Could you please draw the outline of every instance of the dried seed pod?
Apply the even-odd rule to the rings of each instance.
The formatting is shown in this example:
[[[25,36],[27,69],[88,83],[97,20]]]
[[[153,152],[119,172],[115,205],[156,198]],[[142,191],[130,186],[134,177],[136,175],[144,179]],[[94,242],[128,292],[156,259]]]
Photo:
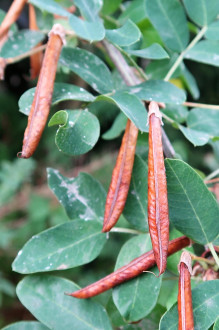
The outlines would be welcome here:
[[[156,264],[154,254],[152,250],[148,252],[135,259],[128,264],[118,269],[114,272],[100,280],[84,288],[69,294],[68,295],[78,298],[82,299],[89,298],[95,296],[112,288],[141,274],[143,271],[147,270],[152,267]],[[190,239],[184,236],[182,236],[173,240],[169,242],[168,255],[171,255],[176,252],[187,246],[191,243]]]
[[[0,80],[4,80],[5,68],[7,64],[7,59],[3,58],[0,57]]]
[[[148,121],[149,123],[149,142],[148,165],[148,217],[149,229],[155,258],[160,274],[164,272],[166,267],[167,253],[169,237],[169,219],[168,210],[167,187],[162,142],[162,135],[161,126],[162,122],[161,115],[157,103],[152,101],[149,105]]]
[[[30,56],[31,78],[32,79],[33,79],[37,78],[40,72],[41,67],[42,63],[43,55],[42,51],[40,52],[39,52]],[[36,18],[35,10],[33,5],[29,4],[29,26],[30,30],[38,30],[38,28]],[[40,43],[35,47],[42,45],[42,43]]]
[[[0,48],[1,48],[3,44],[7,39],[8,32],[11,26],[18,18],[19,17],[22,10],[27,1],[28,0],[14,0],[11,5],[5,17],[0,26]]]
[[[137,141],[138,134],[138,130],[136,126],[129,120],[128,120],[122,142],[117,159],[115,167],[113,171],[112,177],[109,189],[107,196],[105,210],[103,227],[102,231],[107,232],[115,225],[119,218],[124,208],[128,193],[134,161],[136,145]]]
[[[57,66],[60,53],[64,42],[65,32],[63,27],[59,24],[55,24],[49,34],[49,39],[46,50],[35,93],[34,98],[31,109],[28,119],[28,124],[24,134],[24,138],[23,143],[22,152],[17,155],[22,158],[30,158],[36,149],[39,142],[45,126],[49,113],[51,103],[54,84]]]
[[[191,284],[190,277],[192,272],[191,261],[191,257],[188,251],[184,251],[181,256],[180,262],[178,267],[180,275],[179,277],[178,300],[178,314],[179,318],[178,327],[179,330],[193,330],[194,328],[193,312],[192,301]]]

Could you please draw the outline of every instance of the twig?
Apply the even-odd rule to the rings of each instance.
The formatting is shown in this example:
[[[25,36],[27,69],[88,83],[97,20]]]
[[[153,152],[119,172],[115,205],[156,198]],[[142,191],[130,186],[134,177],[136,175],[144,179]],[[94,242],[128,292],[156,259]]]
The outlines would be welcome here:
[[[219,268],[219,258],[216,252],[212,243],[209,243],[208,246],[211,252],[212,256],[213,256],[216,263]]]
[[[219,174],[219,169],[216,170],[207,176],[206,177],[204,180],[205,182],[208,181],[213,178]]]
[[[208,181],[205,180],[206,185],[207,184],[218,183],[219,182],[219,178],[215,178],[216,179],[206,180]]]
[[[189,102],[184,102],[183,105],[186,106],[191,107],[206,108],[214,110],[219,110],[219,105],[205,104],[201,103]]]
[[[127,58],[134,67],[135,67],[139,74],[144,80],[148,80],[148,78],[146,74],[142,69],[142,68],[138,66],[138,65],[127,52],[118,46],[119,45],[114,44],[115,48],[117,48],[123,55],[127,57]]]
[[[108,54],[118,70],[126,84],[130,86],[140,84],[142,81],[135,74],[130,66],[129,66],[120,52],[120,51],[111,44],[110,45],[107,41],[103,41],[103,44]],[[167,156],[171,158],[174,158],[175,152],[167,136],[164,132],[164,130],[162,130],[162,134],[163,146],[165,156]]]
[[[187,47],[179,56],[173,65],[168,72],[165,78],[163,79],[166,81],[168,81],[171,77],[177,68],[183,60],[184,57],[188,50],[192,48],[203,36],[205,33],[207,29],[207,26],[204,26],[199,32],[196,36]]]
[[[190,252],[190,253],[192,260],[196,260],[210,265],[213,266],[215,265],[215,261],[210,260],[202,257],[199,257],[195,255]]]
[[[167,159],[168,158],[175,158],[175,151],[170,141],[163,128],[162,129],[162,141],[164,153]]]
[[[114,24],[118,29],[120,26],[121,26],[119,22],[115,19],[112,17],[108,15],[102,14],[101,12],[100,16],[107,21]]]
[[[26,58],[32,55],[42,51],[46,48],[46,44],[38,47],[36,47],[30,50],[29,51],[22,54],[14,57],[12,58],[7,58],[6,61],[7,64],[10,64],[18,62],[21,60]]]
[[[112,232],[121,233],[134,234],[136,235],[143,234],[145,233],[140,231],[127,228],[115,227],[114,227],[109,231]]]

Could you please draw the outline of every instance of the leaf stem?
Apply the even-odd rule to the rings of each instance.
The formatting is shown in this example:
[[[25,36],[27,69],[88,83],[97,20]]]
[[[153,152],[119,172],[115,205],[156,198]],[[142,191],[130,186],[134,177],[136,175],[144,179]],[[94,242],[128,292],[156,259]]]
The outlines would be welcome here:
[[[168,81],[171,77],[177,68],[183,60],[184,57],[188,50],[189,50],[202,38],[205,33],[207,29],[207,26],[204,26],[199,32],[196,36],[187,47],[179,56],[173,65],[168,72],[165,78],[164,77],[164,81]]]
[[[115,19],[112,17],[108,15],[102,14],[100,14],[101,17],[107,21],[114,24],[115,25],[117,26],[115,27],[120,27],[121,26],[119,22]]]
[[[138,66],[138,65],[127,52],[118,46],[119,45],[113,44],[126,58],[127,56],[127,58],[134,67],[135,67],[139,74],[145,81],[149,79],[148,78],[146,74],[142,69],[142,68]]]
[[[123,233],[138,235],[140,234],[144,234],[146,233],[137,230],[126,228],[117,227],[113,227],[110,231],[110,232]]]
[[[213,179],[205,181],[206,184],[210,184],[217,183],[219,182],[219,178],[214,178],[216,179]]]
[[[216,252],[212,243],[209,243],[208,246],[217,265],[219,268],[219,258]]]
[[[5,59],[7,64],[11,64],[17,62],[18,62],[23,59],[39,52],[45,50],[45,49],[47,45],[45,44],[46,45],[42,45],[38,47],[35,47],[29,51],[22,54],[14,57],[12,58],[7,58]]]
[[[219,169],[216,170],[207,176],[206,177],[204,180],[205,182],[213,178],[219,174]]]
[[[118,49],[116,48],[111,44],[104,40],[103,42],[102,42],[109,56],[115,65],[120,74],[127,85],[137,85],[141,83],[143,81],[138,77],[136,76],[132,69],[128,64]],[[174,158],[175,154],[174,148],[173,147],[167,136],[164,131],[163,129],[162,131],[162,136],[164,153],[166,157],[170,158]]]
[[[195,255],[190,252],[190,253],[192,260],[196,260],[210,265],[213,266],[215,265],[215,261],[214,261],[201,257]]]
[[[189,102],[184,102],[183,104],[184,106],[193,107],[206,108],[215,110],[219,110],[219,105],[205,104],[201,103]]]

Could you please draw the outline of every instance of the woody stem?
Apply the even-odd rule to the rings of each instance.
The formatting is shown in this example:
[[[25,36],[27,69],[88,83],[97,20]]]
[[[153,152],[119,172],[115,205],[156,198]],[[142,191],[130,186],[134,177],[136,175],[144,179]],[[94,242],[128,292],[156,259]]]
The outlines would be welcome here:
[[[117,49],[111,44],[106,41],[103,41],[103,44],[108,54],[118,70],[126,84],[130,86],[139,84],[142,82],[135,74],[132,68],[128,65],[123,56],[118,49]],[[174,148],[173,147],[167,136],[164,132],[164,130],[162,130],[162,138],[163,144],[164,154],[170,158],[174,158],[175,154]]]

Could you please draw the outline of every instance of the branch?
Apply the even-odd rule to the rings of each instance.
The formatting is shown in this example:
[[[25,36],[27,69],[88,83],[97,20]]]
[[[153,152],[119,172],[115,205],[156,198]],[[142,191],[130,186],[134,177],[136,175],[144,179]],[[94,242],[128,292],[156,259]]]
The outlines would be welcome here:
[[[184,106],[193,107],[203,108],[206,109],[219,110],[219,105],[206,104],[193,102],[184,102],[183,104]]]
[[[168,81],[171,77],[177,68],[181,63],[182,62],[185,55],[187,51],[193,47],[194,47],[195,44],[202,38],[205,33],[207,29],[207,26],[204,26],[199,32],[196,36],[187,47],[179,56],[176,60],[172,67],[171,67],[169,71],[164,79],[164,81]]]
[[[107,52],[126,84],[129,86],[140,84],[142,80],[136,76],[132,68],[129,66],[120,52],[120,51],[106,41],[103,41],[103,44]],[[164,153],[166,157],[170,158],[174,158],[175,154],[174,148],[173,147],[167,136],[164,131],[163,129],[162,131],[162,136]]]
[[[0,57],[0,80],[2,80],[4,79],[4,75],[5,69],[7,65],[15,63],[20,61],[32,55],[42,51],[46,48],[46,44],[44,45],[40,45],[42,46],[32,48],[31,50],[20,55],[14,57],[8,58],[4,58]]]

